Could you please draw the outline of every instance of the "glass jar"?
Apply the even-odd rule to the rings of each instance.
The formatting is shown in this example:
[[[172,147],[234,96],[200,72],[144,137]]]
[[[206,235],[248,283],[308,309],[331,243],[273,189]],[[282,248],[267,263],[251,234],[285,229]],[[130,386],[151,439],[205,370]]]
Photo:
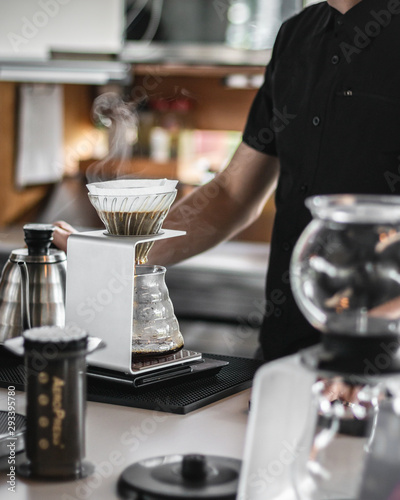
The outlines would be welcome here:
[[[253,385],[251,410],[242,470],[244,479],[240,485],[238,499],[265,500],[359,500],[398,497],[387,495],[366,495],[365,491],[393,490],[398,483],[398,467],[389,468],[391,463],[397,464],[400,434],[396,432],[400,427],[400,341],[398,304],[400,295],[400,196],[331,195],[310,198],[305,201],[314,218],[303,232],[294,248],[291,264],[291,283],[295,299],[307,319],[322,332],[321,343],[297,353],[266,364],[257,372]],[[375,464],[385,458],[383,469],[392,473],[392,485]]]
[[[135,273],[135,296],[133,326],[132,351],[133,356],[159,356],[172,354],[182,349],[184,343],[169,295],[165,280],[166,269],[161,266],[142,266],[136,266]]]
[[[300,448],[309,450],[306,471],[297,463],[293,463],[293,485],[297,499],[305,500],[342,499],[359,499],[364,469],[374,438],[381,402],[392,404],[399,398],[400,304],[400,197],[369,195],[329,195],[306,199],[306,204],[314,218],[301,235],[294,249],[291,265],[291,283],[298,306],[311,324],[323,332],[321,345],[302,352],[302,364],[316,372],[316,380],[311,389],[313,396]]]
[[[343,335],[372,336],[399,335],[400,303],[400,197],[392,196],[347,195],[319,196],[307,199],[306,204],[314,218],[304,231],[294,249],[291,266],[291,282],[294,295],[300,309],[313,326],[324,332],[333,332]]]

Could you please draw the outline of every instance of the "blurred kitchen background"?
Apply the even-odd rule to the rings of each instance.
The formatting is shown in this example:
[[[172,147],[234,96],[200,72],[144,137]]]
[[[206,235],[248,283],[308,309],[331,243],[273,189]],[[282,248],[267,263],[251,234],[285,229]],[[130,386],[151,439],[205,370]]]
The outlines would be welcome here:
[[[179,179],[179,197],[207,182],[226,165],[239,142],[249,107],[263,79],[264,69],[271,55],[271,49],[281,22],[307,5],[300,0],[12,0],[0,0],[0,248],[0,267],[4,264],[11,250],[23,246],[22,225],[27,222],[50,222],[63,219],[80,229],[98,228],[102,225],[87,198],[86,180],[114,178],[118,176]],[[258,221],[231,241],[168,270],[167,282],[187,347],[209,352],[252,357],[257,349],[257,335],[264,309],[264,284],[274,209],[272,199],[266,206]],[[95,101],[101,108],[100,113],[92,108]]]

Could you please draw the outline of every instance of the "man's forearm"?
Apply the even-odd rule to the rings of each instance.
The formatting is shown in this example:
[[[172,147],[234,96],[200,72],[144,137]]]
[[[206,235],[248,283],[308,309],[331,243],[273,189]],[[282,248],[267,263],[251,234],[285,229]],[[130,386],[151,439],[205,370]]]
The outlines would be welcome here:
[[[186,236],[161,241],[155,245],[149,256],[149,262],[153,264],[170,265],[202,252],[231,237],[256,219],[260,213],[266,201],[273,191],[275,186],[278,170],[278,160],[254,151],[243,143],[238,149],[228,167],[209,183],[198,188],[188,196],[176,203],[172,208],[163,226],[166,228],[186,231]]]
[[[186,231],[186,236],[161,241],[152,250],[149,257],[149,262],[153,264],[171,265],[204,251],[227,239],[244,226],[240,224],[241,211],[239,205],[232,201],[224,188],[215,185],[214,181],[210,181],[214,184],[207,184],[208,190],[203,186],[197,189],[187,197],[176,204],[164,224],[164,228]],[[212,201],[209,211],[203,207],[210,203],[209,194],[218,189],[218,199]]]

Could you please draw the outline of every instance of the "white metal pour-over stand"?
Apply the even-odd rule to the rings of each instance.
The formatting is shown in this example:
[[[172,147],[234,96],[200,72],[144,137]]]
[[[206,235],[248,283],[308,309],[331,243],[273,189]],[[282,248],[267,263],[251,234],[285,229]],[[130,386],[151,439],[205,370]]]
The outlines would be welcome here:
[[[177,231],[164,229],[160,234],[145,236],[113,236],[102,230],[72,234],[68,241],[68,263],[66,287],[66,324],[78,326],[87,330],[89,334],[101,338],[106,344],[106,348],[92,354],[88,360],[88,364],[128,374],[135,374],[132,368],[132,349],[134,298],[134,273],[136,246],[140,243],[160,240],[184,235],[185,231]],[[201,354],[195,353],[194,358],[201,358]]]

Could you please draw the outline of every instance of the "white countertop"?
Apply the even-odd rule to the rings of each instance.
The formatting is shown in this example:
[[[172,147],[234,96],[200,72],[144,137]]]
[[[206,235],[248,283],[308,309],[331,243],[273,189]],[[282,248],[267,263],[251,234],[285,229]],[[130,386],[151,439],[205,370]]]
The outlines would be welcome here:
[[[249,318],[252,325],[257,327],[261,324],[265,307],[265,281],[269,252],[269,244],[229,241],[169,268],[166,275],[166,281],[177,316],[195,319],[202,318],[233,322],[246,323]],[[254,321],[255,317],[259,323],[255,325]]]
[[[163,455],[197,453],[223,456],[242,459],[250,393],[250,389],[185,415],[181,415],[92,402],[88,402],[86,421],[86,458],[96,466],[93,476],[78,481],[49,483],[29,481],[17,476],[15,493],[8,491],[6,471],[0,471],[0,500],[16,499],[21,500],[117,500],[116,487],[119,475],[127,466],[142,459]],[[16,400],[16,412],[25,414],[25,393],[18,392]],[[7,389],[0,389],[0,410],[7,410]]]
[[[204,252],[175,265],[170,269],[181,269],[201,271],[217,272],[221,274],[225,273],[256,277],[259,277],[264,283],[270,249],[270,245],[265,243],[248,242],[238,241],[226,241]]]

